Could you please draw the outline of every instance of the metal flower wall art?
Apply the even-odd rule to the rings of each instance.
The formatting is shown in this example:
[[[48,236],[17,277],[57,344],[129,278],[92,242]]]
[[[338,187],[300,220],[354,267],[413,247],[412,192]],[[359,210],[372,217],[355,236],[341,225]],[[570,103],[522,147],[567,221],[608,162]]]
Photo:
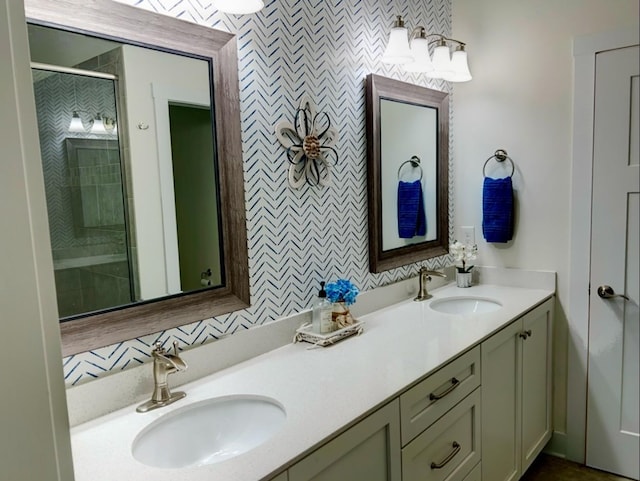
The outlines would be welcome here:
[[[301,100],[300,105],[295,114],[293,122],[283,121],[276,124],[275,130],[278,140],[286,150],[287,156],[289,162],[288,181],[292,188],[298,189],[306,183],[310,185],[326,186],[330,184],[331,174],[331,168],[338,160],[338,154],[334,147],[339,135],[337,129],[332,126],[328,113],[318,112],[316,107],[309,97],[305,96]]]

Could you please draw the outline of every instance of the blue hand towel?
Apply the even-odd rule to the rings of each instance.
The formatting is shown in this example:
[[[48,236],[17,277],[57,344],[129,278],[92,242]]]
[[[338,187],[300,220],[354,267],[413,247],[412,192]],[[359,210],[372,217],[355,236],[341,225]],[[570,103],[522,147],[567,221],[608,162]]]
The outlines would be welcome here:
[[[483,188],[483,215],[482,226],[484,238],[489,242],[505,243],[512,239],[513,232],[514,210],[513,191],[511,177],[496,179],[485,177]]]
[[[411,238],[415,236],[424,236],[426,233],[426,216],[424,206],[422,183],[419,179],[418,181],[408,182],[399,181],[397,193],[397,209],[398,233],[400,238]]]

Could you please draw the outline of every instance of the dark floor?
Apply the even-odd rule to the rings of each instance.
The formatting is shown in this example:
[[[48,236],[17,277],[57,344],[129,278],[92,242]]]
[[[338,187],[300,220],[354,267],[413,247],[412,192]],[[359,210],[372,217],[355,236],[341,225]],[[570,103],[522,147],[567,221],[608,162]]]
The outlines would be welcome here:
[[[542,454],[538,458],[531,466],[521,481],[628,481],[628,479],[593,469],[556,457]]]

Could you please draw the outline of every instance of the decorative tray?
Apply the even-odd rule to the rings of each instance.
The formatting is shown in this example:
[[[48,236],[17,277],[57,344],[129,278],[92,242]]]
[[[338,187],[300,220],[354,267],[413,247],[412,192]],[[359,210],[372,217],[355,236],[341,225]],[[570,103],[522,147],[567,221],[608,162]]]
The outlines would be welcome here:
[[[325,334],[313,332],[312,329],[311,323],[307,323],[297,329],[294,338],[294,342],[307,342],[318,346],[325,347],[336,343],[346,338],[356,334],[362,334],[364,322],[360,321],[357,321],[352,324],[345,327]]]

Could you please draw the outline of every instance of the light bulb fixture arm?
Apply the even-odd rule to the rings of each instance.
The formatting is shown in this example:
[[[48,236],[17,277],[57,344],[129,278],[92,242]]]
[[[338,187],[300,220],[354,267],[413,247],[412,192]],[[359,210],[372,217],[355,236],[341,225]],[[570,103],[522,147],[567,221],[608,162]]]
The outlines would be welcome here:
[[[409,42],[417,38],[427,39],[431,37],[437,37],[433,40],[429,41],[430,44],[438,42],[444,43],[445,42],[453,42],[457,44],[463,48],[466,46],[466,43],[456,39],[448,37],[444,35],[435,33],[427,33],[426,29],[422,26],[416,26],[409,34]],[[396,15],[396,19],[394,21],[393,28],[405,28],[405,21],[401,15]]]
[[[396,19],[394,21],[393,28],[403,28],[405,27],[405,23],[401,15],[396,15]]]
[[[434,36],[438,37],[437,39],[429,41],[429,44],[441,42],[439,43],[446,46],[446,42],[452,42],[458,44],[459,47],[464,50],[466,43],[456,39],[450,38],[440,34],[429,34],[428,37]]]
[[[418,38],[428,39],[434,37],[435,39],[429,40],[429,44],[438,43],[442,45],[446,45],[446,42],[452,42],[458,44],[463,50],[466,45],[466,43],[456,39],[444,36],[444,35],[435,33],[427,34],[424,27],[419,26],[414,28],[411,32],[409,36],[409,40],[410,42],[415,39]]]

